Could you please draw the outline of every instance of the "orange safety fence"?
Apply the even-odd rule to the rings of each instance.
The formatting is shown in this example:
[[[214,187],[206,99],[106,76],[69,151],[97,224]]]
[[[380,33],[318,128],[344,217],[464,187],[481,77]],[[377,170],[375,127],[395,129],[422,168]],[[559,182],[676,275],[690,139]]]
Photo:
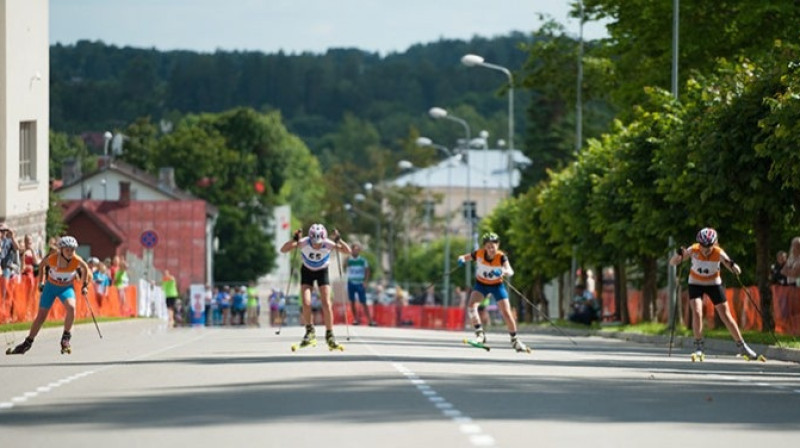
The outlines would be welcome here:
[[[414,328],[461,330],[465,329],[465,309],[457,307],[410,305],[403,306],[399,311],[396,305],[385,305],[375,304],[369,306],[372,319],[380,326],[398,326],[403,325]],[[344,324],[344,308],[339,304],[335,304],[333,311],[335,324]],[[348,322],[354,323],[351,307],[348,302],[347,310]],[[362,318],[361,323],[366,323]],[[361,306],[359,303],[359,314]]]
[[[772,285],[771,289],[773,298],[772,307],[776,333],[796,335],[800,335],[800,287]],[[742,330],[761,330],[762,318],[759,311],[762,310],[761,299],[757,286],[750,286],[745,289],[737,288],[726,288],[726,297],[731,313]],[[629,322],[635,324],[642,321],[642,292],[637,290],[628,290],[627,306]],[[667,322],[669,314],[667,294],[665,288],[658,291],[655,307],[655,320],[659,322]],[[604,318],[614,316],[616,310],[613,290],[603,292],[601,297],[602,305],[602,311]],[[715,309],[710,300],[703,300],[703,307],[704,327],[715,328]],[[681,287],[681,307],[683,322],[689,322],[688,292],[685,287]]]
[[[16,276],[10,279],[0,278],[0,324],[5,324],[19,322],[31,322],[37,314],[40,294],[34,279],[28,276]],[[108,287],[105,294],[100,294],[95,291],[94,285],[90,283],[88,297],[94,316],[121,317],[131,317],[137,315],[137,286],[128,286],[124,288],[124,295],[120,295],[118,289],[114,287]],[[81,285],[77,280],[75,284],[76,298],[76,319],[91,318],[87,305],[86,300],[81,297]],[[63,320],[66,312],[60,300],[56,300],[51,308],[47,318],[48,321],[58,321]],[[120,297],[125,297],[124,302],[120,301]]]

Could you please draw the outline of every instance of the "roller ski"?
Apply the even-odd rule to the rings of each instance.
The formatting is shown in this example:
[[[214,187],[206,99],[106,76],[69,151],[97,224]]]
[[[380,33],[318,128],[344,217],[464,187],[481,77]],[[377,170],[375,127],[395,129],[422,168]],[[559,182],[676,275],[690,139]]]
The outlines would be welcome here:
[[[753,350],[745,343],[742,341],[737,342],[737,346],[739,350],[739,356],[746,361],[755,361],[766,362],[766,358],[763,354],[758,354]]]
[[[336,342],[332,332],[330,330],[326,332],[326,342],[330,352],[336,350],[340,351],[344,351],[344,346]]]
[[[463,338],[463,343],[473,347],[483,349],[488,352],[492,349],[490,347],[479,341],[466,338]]]
[[[32,339],[26,337],[24,341],[18,345],[12,348],[8,348],[6,351],[6,355],[23,355],[32,347],[33,341]]]
[[[62,338],[60,342],[61,348],[61,354],[70,354],[72,353],[72,349],[70,343],[71,337],[71,333],[65,331],[62,336]]]
[[[705,358],[704,351],[703,352],[704,344],[703,340],[699,339],[694,341],[695,351],[691,354],[691,358],[692,362],[703,362]]]
[[[299,344],[294,344],[290,347],[293,353],[299,349],[310,347],[316,347],[317,341],[314,328],[311,326],[307,326],[305,335]]]
[[[520,353],[524,352],[529,354],[531,353],[531,349],[525,344],[521,341],[519,339],[516,335],[511,338],[511,343],[512,347],[516,352]]]

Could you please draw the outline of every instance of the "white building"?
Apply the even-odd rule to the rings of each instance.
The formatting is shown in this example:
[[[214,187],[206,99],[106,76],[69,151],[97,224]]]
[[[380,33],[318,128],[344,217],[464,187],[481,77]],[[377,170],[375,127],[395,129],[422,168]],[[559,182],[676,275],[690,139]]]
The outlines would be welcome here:
[[[471,149],[441,161],[434,165],[424,168],[416,169],[394,180],[390,184],[397,187],[416,186],[430,193],[432,197],[441,196],[443,199],[435,204],[433,213],[436,218],[447,218],[449,209],[450,223],[449,227],[451,235],[466,236],[469,232],[469,203],[475,209],[473,216],[478,219],[489,215],[499,203],[510,195],[511,190],[520,184],[521,174],[518,168],[533,163],[520,150],[512,150],[513,165],[509,171],[508,156],[509,152],[505,150],[489,149],[477,150]],[[435,234],[441,234],[441,229],[426,229]]]
[[[28,233],[34,237],[34,243],[42,246],[45,236],[46,215],[49,203],[49,49],[49,0],[0,0],[0,86],[0,221],[4,221],[14,230],[19,238]]]

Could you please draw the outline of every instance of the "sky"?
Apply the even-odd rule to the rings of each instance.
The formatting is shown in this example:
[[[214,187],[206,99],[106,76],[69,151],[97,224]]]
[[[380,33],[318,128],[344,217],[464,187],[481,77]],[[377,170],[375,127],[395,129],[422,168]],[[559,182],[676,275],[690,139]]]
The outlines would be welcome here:
[[[579,34],[579,22],[568,17],[570,4],[578,0],[50,0],[50,43],[73,44],[80,40],[102,41],[111,45],[163,50],[189,50],[201,52],[228,51],[249,51],[298,53],[305,52],[321,53],[330,48],[355,48],[384,55],[394,52],[402,52],[414,44],[434,42],[443,38],[468,40],[475,36],[490,37],[507,34],[513,31],[532,32],[542,24],[538,14],[545,14],[564,25],[569,33],[575,36]],[[584,26],[584,38],[591,39],[607,36],[603,24],[590,23]]]

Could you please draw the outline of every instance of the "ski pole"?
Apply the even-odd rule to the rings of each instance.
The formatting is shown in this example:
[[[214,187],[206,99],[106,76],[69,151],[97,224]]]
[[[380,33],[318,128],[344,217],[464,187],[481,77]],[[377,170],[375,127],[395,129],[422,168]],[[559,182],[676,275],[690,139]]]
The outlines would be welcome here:
[[[577,346],[578,344],[565,332],[557,325],[543,312],[529,299],[523,294],[506,279],[504,281],[508,287],[528,303],[543,317],[554,327],[563,335],[567,337],[571,343]]]
[[[670,336],[668,352],[668,357],[671,357],[671,354],[673,346],[674,336],[678,318],[677,314],[678,310],[678,304],[681,299],[681,284],[680,280],[682,275],[683,261],[682,259],[678,266],[677,276],[676,281],[676,298],[675,302],[673,306],[672,321],[670,332]]]
[[[87,306],[95,326],[100,338],[102,339],[103,337],[98,325],[89,300],[87,294],[82,291],[82,294],[87,304]]]
[[[293,275],[294,269],[295,259],[296,261],[297,245],[293,250],[290,262],[290,274],[287,283],[286,292],[284,297],[284,301],[288,300],[288,295],[290,290],[291,280]],[[284,313],[280,315],[280,322],[279,327],[275,334],[280,335],[285,319],[285,309]]]
[[[350,339],[349,324],[349,320],[347,314],[347,300],[343,296],[342,305],[344,313],[344,318],[346,329],[346,340],[349,341]],[[342,278],[342,270],[339,250],[338,249],[338,242],[337,240],[336,254],[337,264],[339,274],[340,282]],[[339,234],[338,229],[334,229],[334,231],[337,235]]]
[[[739,275],[734,273],[740,286],[744,291],[750,302],[755,308],[758,312],[762,319],[762,326],[765,322],[764,315],[762,311],[752,298],[751,293],[750,295],[749,289],[744,286]],[[775,335],[773,330],[770,328],[770,333],[776,344],[779,348],[781,347],[780,343]]]

